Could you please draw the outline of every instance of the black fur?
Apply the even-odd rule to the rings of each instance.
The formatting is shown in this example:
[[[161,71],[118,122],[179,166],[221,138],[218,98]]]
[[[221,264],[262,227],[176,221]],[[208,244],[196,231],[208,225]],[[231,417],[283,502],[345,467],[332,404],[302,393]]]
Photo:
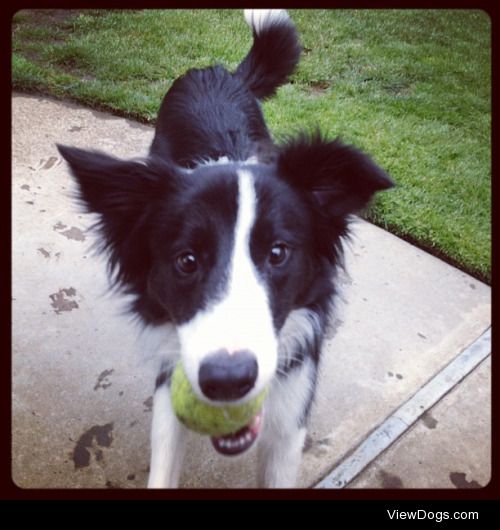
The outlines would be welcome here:
[[[155,135],[151,148],[151,153],[170,160],[181,166],[191,168],[208,159],[216,160],[224,155],[233,160],[245,160],[261,149],[269,148],[271,141],[259,104],[250,90],[241,80],[231,74],[221,66],[190,70],[182,77],[176,80],[164,99],[160,108]]]
[[[100,213],[101,249],[109,252],[109,263],[115,282],[137,297],[132,308],[148,324],[170,321],[184,322],[209,299],[224,272],[221,267],[231,243],[230,236],[236,213],[235,190],[231,190],[231,178],[238,166],[197,167],[201,162],[225,156],[234,161],[245,160],[253,156],[268,163],[261,146],[275,152],[276,162],[253,166],[260,208],[252,239],[252,257],[266,278],[265,259],[274,240],[283,239],[295,245],[293,258],[287,267],[267,277],[271,290],[275,326],[279,330],[291,310],[300,307],[312,307],[327,321],[328,307],[334,291],[331,278],[341,258],[343,237],[347,236],[348,216],[365,205],[376,191],[392,187],[392,180],[373,162],[356,148],[322,138],[320,134],[302,134],[280,147],[273,146],[257,99],[270,96],[293,70],[301,53],[294,26],[287,22],[272,25],[254,37],[252,49],[233,75],[220,66],[190,71],[175,82],[163,100],[149,157],[143,161],[123,161],[98,152],[58,146],[61,153],[68,162],[79,185],[81,199],[89,211]],[[179,281],[171,264],[178,249],[190,247],[209,257],[196,280]],[[321,340],[319,336],[312,350],[317,351]],[[208,246],[219,248],[208,253]],[[188,173],[182,168],[197,168]]]
[[[292,74],[300,58],[301,48],[294,25],[290,20],[281,20],[268,25],[257,34],[254,29],[254,39],[252,47],[249,53],[236,70],[235,77],[239,78],[251,91],[256,98],[265,99],[275,94],[277,88],[286,82],[288,76]]]
[[[334,273],[342,263],[342,240],[347,236],[350,215],[366,205],[375,192],[390,188],[393,184],[387,174],[362,152],[337,140],[324,139],[319,133],[299,135],[280,146],[274,145],[263,118],[259,100],[271,96],[293,71],[300,56],[300,47],[294,26],[288,19],[281,19],[254,33],[254,46],[233,75],[221,66],[189,71],[172,85],[160,107],[155,134],[148,157],[141,161],[123,161],[94,151],[58,146],[60,152],[67,161],[79,187],[79,197],[89,211],[100,215],[101,250],[108,252],[110,270],[115,282],[135,298],[131,309],[147,325],[187,323],[201,310],[218,298],[226,280],[238,209],[238,171],[244,169],[252,174],[257,204],[255,219],[250,238],[250,255],[269,296],[274,327],[277,336],[291,311],[303,308],[311,311],[311,334],[298,341],[293,356],[278,367],[282,376],[311,358],[317,367],[324,334],[335,294]],[[187,253],[197,257],[196,272],[185,275],[178,260]],[[271,256],[276,244],[283,244],[286,250],[282,264],[272,264]],[[163,366],[155,383],[160,386],[168,382],[170,372]],[[312,390],[299,422],[305,424],[313,398]],[[203,163],[227,156],[228,163],[212,165]]]

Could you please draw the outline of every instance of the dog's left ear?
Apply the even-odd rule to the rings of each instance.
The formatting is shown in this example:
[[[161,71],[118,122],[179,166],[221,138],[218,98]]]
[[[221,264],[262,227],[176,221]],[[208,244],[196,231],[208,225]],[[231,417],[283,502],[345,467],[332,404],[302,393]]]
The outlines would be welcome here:
[[[326,141],[318,133],[312,136],[302,135],[290,141],[281,148],[278,160],[278,172],[282,178],[306,194],[317,211],[327,218],[342,217],[355,212],[366,206],[375,192],[388,189],[395,185],[389,176],[366,155],[356,148],[343,144],[340,140]]]

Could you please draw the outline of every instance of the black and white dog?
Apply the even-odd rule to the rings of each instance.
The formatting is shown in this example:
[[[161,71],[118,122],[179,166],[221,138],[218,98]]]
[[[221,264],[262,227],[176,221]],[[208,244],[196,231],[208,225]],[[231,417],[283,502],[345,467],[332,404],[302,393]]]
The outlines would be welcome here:
[[[319,133],[301,134],[281,145],[274,144],[264,121],[259,101],[273,95],[295,69],[301,50],[294,25],[285,10],[248,10],[244,15],[253,31],[253,47],[233,74],[220,66],[191,70],[175,81],[162,102],[152,145],[146,159],[120,160],[98,152],[58,146],[78,184],[79,196],[89,211],[98,213],[102,250],[107,252],[116,284],[135,297],[130,310],[141,318],[150,349],[154,347],[162,358],[154,396],[151,463],[148,487],[177,487],[182,464],[186,430],[172,412],[169,393],[170,375],[179,358],[199,399],[215,404],[239,404],[256,397],[268,384],[270,389],[261,412],[240,432],[211,440],[217,451],[230,456],[244,452],[258,438],[259,482],[265,487],[294,487],[316,384],[322,342],[335,292],[335,271],[340,262],[350,214],[366,205],[375,192],[392,187],[392,180],[370,158],[352,146],[324,139]]]

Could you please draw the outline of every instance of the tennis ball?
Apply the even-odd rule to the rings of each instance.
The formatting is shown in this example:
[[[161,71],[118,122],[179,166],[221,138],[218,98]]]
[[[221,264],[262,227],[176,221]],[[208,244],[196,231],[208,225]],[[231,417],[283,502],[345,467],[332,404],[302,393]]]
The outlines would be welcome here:
[[[266,388],[252,400],[241,405],[213,406],[202,401],[196,396],[186,375],[181,362],[179,362],[174,370],[171,381],[171,400],[174,411],[180,421],[190,429],[198,433],[217,437],[234,433],[249,424],[254,416],[260,411],[267,392]]]

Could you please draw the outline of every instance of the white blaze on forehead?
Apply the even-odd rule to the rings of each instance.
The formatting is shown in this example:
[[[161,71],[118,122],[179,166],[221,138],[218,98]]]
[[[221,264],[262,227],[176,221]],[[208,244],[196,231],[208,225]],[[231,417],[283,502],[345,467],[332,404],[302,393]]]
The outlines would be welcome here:
[[[198,384],[198,373],[200,364],[206,356],[221,349],[227,349],[230,353],[242,350],[250,351],[255,355],[258,365],[258,377],[255,387],[242,401],[252,398],[260,392],[274,374],[277,366],[277,342],[267,290],[257,271],[250,254],[250,236],[255,221],[257,204],[253,176],[249,170],[238,170],[238,210],[234,233],[234,243],[228,268],[228,278],[222,298],[198,313],[188,322],[179,327],[179,333],[182,357],[187,375],[197,394],[202,397]]]

